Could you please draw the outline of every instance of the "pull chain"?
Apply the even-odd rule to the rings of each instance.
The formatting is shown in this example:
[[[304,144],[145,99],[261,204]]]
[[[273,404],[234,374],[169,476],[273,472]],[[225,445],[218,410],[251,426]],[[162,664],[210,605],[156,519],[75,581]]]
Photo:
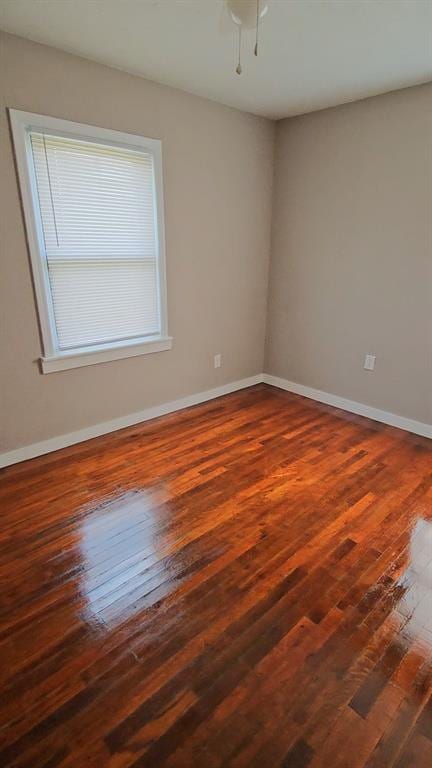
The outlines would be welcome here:
[[[259,31],[260,9],[260,0],[257,0],[256,5],[256,41],[254,49],[254,55],[258,57],[258,43]]]
[[[240,76],[242,72],[241,59],[241,51],[242,33],[242,29],[241,25],[239,25],[239,29],[238,48],[238,63],[236,69],[236,73]]]

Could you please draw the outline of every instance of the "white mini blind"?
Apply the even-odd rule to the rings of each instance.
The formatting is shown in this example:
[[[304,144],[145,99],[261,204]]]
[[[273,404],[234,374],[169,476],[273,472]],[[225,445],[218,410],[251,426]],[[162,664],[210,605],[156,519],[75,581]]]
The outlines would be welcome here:
[[[45,134],[32,131],[30,137],[54,316],[59,350],[66,350],[156,335],[161,332],[157,250],[157,238],[153,159],[150,153],[96,142]]]

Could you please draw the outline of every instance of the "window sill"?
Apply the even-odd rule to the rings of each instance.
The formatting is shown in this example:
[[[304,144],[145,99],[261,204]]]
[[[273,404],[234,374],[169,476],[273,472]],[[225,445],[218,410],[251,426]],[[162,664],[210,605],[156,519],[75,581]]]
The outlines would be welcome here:
[[[172,348],[172,337],[159,336],[157,337],[152,337],[144,341],[125,342],[115,345],[102,345],[95,347],[59,353],[54,356],[41,358],[41,369],[44,374],[116,360],[146,354],[164,351]]]

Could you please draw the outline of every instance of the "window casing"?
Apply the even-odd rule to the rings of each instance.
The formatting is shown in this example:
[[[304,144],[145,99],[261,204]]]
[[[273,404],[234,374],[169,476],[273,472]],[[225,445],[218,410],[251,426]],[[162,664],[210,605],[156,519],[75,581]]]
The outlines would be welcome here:
[[[42,371],[47,372],[169,349],[172,343],[167,330],[161,141],[27,113],[10,110],[11,119],[43,344]]]

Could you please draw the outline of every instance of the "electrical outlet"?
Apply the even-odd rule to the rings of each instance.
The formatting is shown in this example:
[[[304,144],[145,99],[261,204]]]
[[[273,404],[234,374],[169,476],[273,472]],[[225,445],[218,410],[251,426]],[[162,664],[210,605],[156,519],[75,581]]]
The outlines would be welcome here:
[[[221,361],[222,357],[220,353],[214,356],[214,368],[220,368],[221,366]]]
[[[373,371],[375,367],[376,355],[366,354],[364,364],[364,369],[366,370]]]

